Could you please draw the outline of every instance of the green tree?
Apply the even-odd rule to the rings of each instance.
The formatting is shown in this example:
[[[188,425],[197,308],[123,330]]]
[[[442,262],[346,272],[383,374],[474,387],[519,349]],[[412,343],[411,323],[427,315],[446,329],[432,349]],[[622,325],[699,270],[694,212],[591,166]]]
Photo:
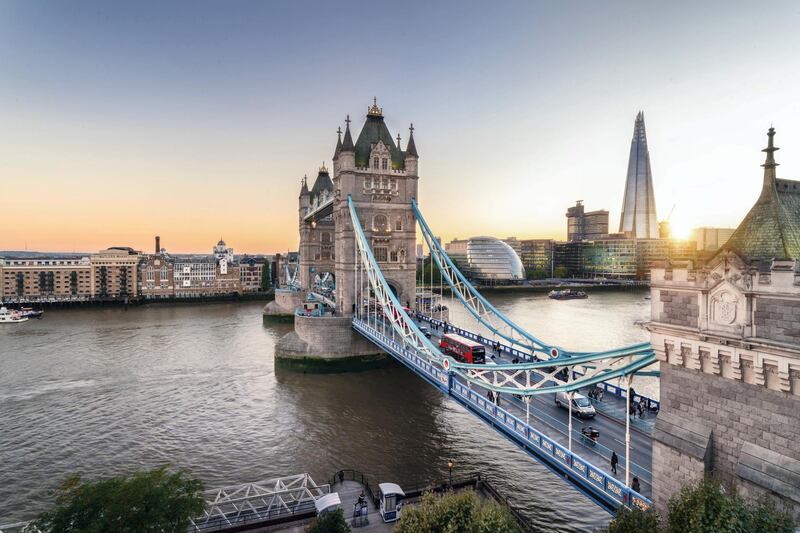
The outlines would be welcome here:
[[[563,278],[567,277],[568,272],[566,267],[560,266],[558,266],[554,268],[554,272],[553,274],[555,278]]]
[[[485,532],[512,533],[521,533],[521,529],[507,509],[494,502],[480,503],[474,491],[465,491],[456,493],[449,492],[440,497],[428,492],[424,495],[419,505],[404,508],[394,533],[481,533]]]
[[[735,491],[727,489],[714,479],[707,478],[694,485],[686,486],[667,503],[668,513],[666,523],[659,525],[660,519],[657,513],[653,510],[644,511],[621,508],[608,527],[602,530],[608,533],[648,533],[662,531],[669,533],[704,533],[712,531],[716,533],[791,533],[795,531],[795,525],[789,513],[777,509],[773,503],[767,500],[752,503],[739,496]]]
[[[638,509],[632,510],[624,506],[619,508],[615,517],[606,528],[600,530],[605,533],[657,533],[661,528],[659,514],[653,509],[643,511]]]
[[[534,280],[547,279],[550,275],[550,271],[540,268],[531,268],[526,270],[526,278]]]
[[[347,524],[342,509],[338,509],[335,511],[329,512],[318,518],[307,528],[306,533],[347,533],[351,531],[351,529]]]
[[[203,485],[199,480],[189,478],[184,471],[169,472],[165,466],[148,471],[91,482],[85,482],[77,475],[68,476],[57,491],[55,507],[41,514],[33,524],[44,532],[82,531],[87,533],[114,532],[186,532],[190,519],[201,515],[206,506],[202,495]]]
[[[268,291],[271,287],[271,266],[269,260],[265,259],[262,271],[260,283],[260,291]]]

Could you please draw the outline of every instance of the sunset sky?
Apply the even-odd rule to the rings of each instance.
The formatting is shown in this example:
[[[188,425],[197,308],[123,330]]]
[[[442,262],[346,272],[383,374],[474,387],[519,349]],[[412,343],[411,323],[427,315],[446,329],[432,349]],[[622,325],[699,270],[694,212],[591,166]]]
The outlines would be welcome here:
[[[322,161],[330,167],[338,128],[350,113],[356,135],[374,95],[392,132],[407,140],[409,122],[413,122],[420,159],[419,202],[431,226],[445,240],[476,235],[565,238],[565,209],[581,198],[589,209],[609,209],[613,231],[618,224],[634,117],[641,108],[645,115],[660,220],[676,205],[671,221],[679,228],[737,225],[758,195],[767,127],[775,124],[780,177],[800,179],[800,4],[793,2],[498,2],[396,2],[51,2],[3,0],[0,4],[0,192],[3,201],[0,250],[92,251],[118,244],[150,251],[156,233],[171,252],[209,251],[221,235],[237,252],[263,253],[297,248],[297,196],[302,175],[314,176]]]

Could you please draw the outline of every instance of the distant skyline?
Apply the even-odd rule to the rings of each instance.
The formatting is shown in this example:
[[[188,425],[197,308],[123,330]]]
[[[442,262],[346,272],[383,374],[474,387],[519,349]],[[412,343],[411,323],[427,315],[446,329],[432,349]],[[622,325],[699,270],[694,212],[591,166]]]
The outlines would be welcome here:
[[[404,147],[411,121],[420,158],[419,203],[434,231],[446,241],[480,235],[565,239],[566,209],[580,199],[588,210],[608,209],[611,229],[618,227],[634,120],[639,109],[645,113],[658,220],[663,220],[676,205],[671,221],[681,233],[698,226],[736,227],[759,194],[767,127],[775,125],[779,178],[800,179],[800,59],[796,29],[800,24],[800,6],[794,3],[501,2],[486,11],[484,3],[446,2],[360,3],[266,2],[38,2],[7,0],[0,4],[0,183],[3,201],[1,250],[92,251],[117,245],[150,251],[155,234],[171,253],[208,252],[221,235],[238,253],[273,253],[297,248],[297,196],[304,173],[312,184],[321,163],[330,167],[338,129],[350,113],[356,135],[375,95],[393,135],[400,133]]]

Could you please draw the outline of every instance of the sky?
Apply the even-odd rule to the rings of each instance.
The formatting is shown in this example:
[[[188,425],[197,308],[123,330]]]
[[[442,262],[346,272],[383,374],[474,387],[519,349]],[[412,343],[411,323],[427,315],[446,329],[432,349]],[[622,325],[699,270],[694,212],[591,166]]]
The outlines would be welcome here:
[[[0,250],[89,251],[120,245],[149,250],[156,234],[170,252],[208,252],[221,236],[239,253],[272,253],[297,247],[297,198],[302,175],[313,178],[323,161],[330,168],[338,128],[350,113],[356,135],[375,96],[391,132],[406,141],[411,121],[420,158],[419,204],[432,228],[446,241],[478,235],[565,239],[567,207],[582,199],[588,210],[609,209],[612,232],[618,225],[634,119],[638,110],[644,110],[659,220],[675,206],[670,222],[682,233],[695,226],[735,227],[759,195],[767,128],[775,125],[779,177],[800,179],[800,4],[793,2],[445,2],[203,2],[116,2],[1,0],[0,5]]]

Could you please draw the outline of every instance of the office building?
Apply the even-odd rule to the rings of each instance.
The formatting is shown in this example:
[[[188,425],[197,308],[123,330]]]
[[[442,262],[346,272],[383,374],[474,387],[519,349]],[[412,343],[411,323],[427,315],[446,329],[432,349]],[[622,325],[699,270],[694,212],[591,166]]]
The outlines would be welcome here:
[[[591,240],[602,239],[608,236],[609,222],[609,213],[605,210],[601,210],[586,212],[582,201],[578,200],[575,206],[568,208],[566,215],[567,219],[567,240],[571,242],[586,240]]]
[[[632,138],[622,212],[620,220],[619,232],[624,234],[628,238],[643,238],[658,239],[660,235],[656,216],[655,195],[653,187],[649,153],[647,142],[643,112],[639,112],[635,120],[633,138]]]

